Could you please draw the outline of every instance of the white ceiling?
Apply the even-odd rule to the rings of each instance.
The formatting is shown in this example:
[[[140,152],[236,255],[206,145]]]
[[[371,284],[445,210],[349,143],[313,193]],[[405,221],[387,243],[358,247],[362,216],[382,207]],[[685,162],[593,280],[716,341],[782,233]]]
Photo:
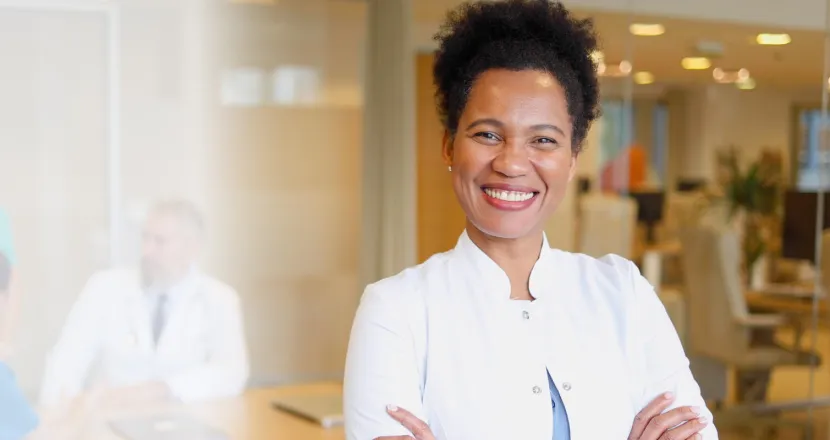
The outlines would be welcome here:
[[[824,49],[824,34],[818,31],[772,26],[745,24],[593,11],[574,11],[578,16],[593,17],[607,63],[618,62],[628,58],[636,71],[648,71],[654,74],[658,83],[667,84],[706,84],[714,82],[711,69],[703,71],[686,71],[680,65],[682,57],[697,55],[695,47],[703,40],[720,42],[724,48],[723,56],[712,60],[712,68],[736,69],[747,68],[759,87],[790,88],[806,88],[815,87],[818,93],[822,84]],[[431,39],[446,11],[437,10],[443,5],[461,3],[455,0],[418,0],[416,11],[415,41],[420,50],[430,50],[436,48]],[[662,23],[666,28],[666,33],[658,37],[635,37],[628,32],[628,25],[632,22],[649,23]],[[792,37],[792,43],[785,46],[759,46],[754,41],[755,35],[762,33],[788,32]]]
[[[828,9],[828,0],[793,0],[789,1],[773,0],[698,0],[691,1],[674,0],[564,0],[565,5],[574,9],[622,13],[626,14],[630,12],[693,19],[781,26],[802,29],[822,30],[826,28]],[[416,19],[420,21],[441,21],[446,10],[461,3],[461,0],[413,0]]]

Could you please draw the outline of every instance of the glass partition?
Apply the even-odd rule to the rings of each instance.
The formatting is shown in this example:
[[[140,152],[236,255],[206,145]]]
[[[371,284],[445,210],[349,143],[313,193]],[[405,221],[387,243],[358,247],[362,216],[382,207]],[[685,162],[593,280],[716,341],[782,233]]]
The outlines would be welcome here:
[[[43,438],[113,438],[121,428],[108,425],[119,414],[131,417],[172,406],[194,416],[195,405],[210,401],[219,406],[201,407],[233,438],[247,438],[263,429],[248,416],[233,418],[241,404],[276,415],[267,400],[254,405],[255,390],[302,382],[325,382],[320,391],[339,392],[349,331],[361,289],[359,278],[362,213],[363,109],[367,4],[360,1],[78,1],[72,2],[0,2],[0,30],[4,72],[0,110],[0,254],[12,273],[7,303],[5,281],[0,288],[0,367],[10,364],[27,399],[41,412],[44,427],[56,430]]]

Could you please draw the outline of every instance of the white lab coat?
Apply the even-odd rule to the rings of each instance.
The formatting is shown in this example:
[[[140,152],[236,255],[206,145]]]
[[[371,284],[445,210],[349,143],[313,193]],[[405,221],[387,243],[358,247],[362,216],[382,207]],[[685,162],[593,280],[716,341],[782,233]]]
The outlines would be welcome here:
[[[510,284],[506,274],[463,233],[455,249],[432,257],[425,263],[367,287],[354,321],[347,359],[344,389],[346,436],[348,440],[367,440],[382,436],[405,435],[409,432],[386,414],[385,407],[392,404],[408,410],[429,423],[437,439],[552,440],[552,410],[547,375],[549,371],[566,407],[572,440],[626,439],[638,411],[660,394],[671,390],[677,397],[674,406],[695,405],[711,420],[672,323],[653,290],[630,261],[612,255],[601,259],[549,249],[547,241],[531,274],[529,288],[536,301],[510,301]],[[705,440],[718,439],[716,428],[711,424],[701,432]]]
[[[57,343],[48,358],[41,394],[41,403],[47,405],[59,403],[97,385],[118,387],[157,381],[166,383],[174,396],[186,402],[204,399],[237,395],[244,389],[249,373],[248,359],[241,311],[238,296],[232,288],[195,270],[171,290],[168,301],[166,323],[157,346],[152,342],[152,308],[140,286],[138,272],[133,270],[112,270],[99,273],[91,277],[71,311]]]

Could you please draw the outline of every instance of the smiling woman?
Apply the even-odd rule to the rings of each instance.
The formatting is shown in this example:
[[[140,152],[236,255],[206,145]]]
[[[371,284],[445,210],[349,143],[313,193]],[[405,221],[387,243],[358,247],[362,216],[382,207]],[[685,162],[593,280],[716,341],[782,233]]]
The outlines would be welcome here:
[[[453,186],[469,222],[475,229],[493,237],[516,239],[527,235],[534,230],[539,231],[562,199],[567,184],[574,175],[576,156],[572,148],[573,127],[566,103],[565,92],[560,84],[547,72],[534,70],[514,71],[503,68],[494,68],[481,73],[473,85],[465,110],[459,119],[460,129],[452,136],[453,128],[448,128],[444,146],[444,158],[453,169]]]
[[[347,439],[552,439],[714,439],[718,438],[672,324],[652,289],[630,261],[614,256],[595,259],[550,248],[542,230],[565,196],[589,126],[598,114],[598,84],[591,53],[597,48],[591,21],[574,19],[561,4],[542,0],[469,3],[452,12],[437,38],[440,44],[433,73],[444,131],[442,152],[459,203],[466,216],[466,228],[454,250],[433,256],[423,264],[367,287],[353,325],[345,376],[345,411]]]

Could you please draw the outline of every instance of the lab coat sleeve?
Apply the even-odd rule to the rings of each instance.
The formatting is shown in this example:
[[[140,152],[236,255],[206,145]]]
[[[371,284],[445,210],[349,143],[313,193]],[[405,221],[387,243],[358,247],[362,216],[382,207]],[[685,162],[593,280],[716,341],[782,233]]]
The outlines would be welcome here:
[[[421,382],[412,329],[407,314],[416,312],[406,302],[409,292],[401,291],[406,286],[401,286],[394,280],[386,280],[368,287],[364,293],[353,324],[347,357],[344,384],[344,411],[346,436],[347,440],[370,440],[378,437],[408,435],[412,434],[387,414],[387,405],[394,405],[407,410],[428,424],[422,405]]]
[[[68,314],[67,319],[56,344],[47,356],[44,376],[40,396],[40,404],[47,407],[64,403],[82,392],[89,373],[100,347],[101,324],[104,322],[108,303],[107,292],[108,274],[96,274],[91,277]]]
[[[696,406],[700,408],[702,417],[706,417],[710,424],[700,432],[704,440],[717,440],[718,436],[711,413],[707,408],[699,387],[689,368],[689,361],[685,354],[676,330],[654,289],[633,264],[628,262],[633,280],[634,292],[635,315],[633,321],[635,339],[643,343],[642,374],[643,392],[638,410],[643,408],[662,393],[671,392],[677,397],[670,409],[685,406]]]
[[[249,376],[249,364],[244,325],[240,303],[235,291],[228,289],[212,301],[211,318],[215,325],[211,335],[211,347],[209,355],[202,364],[180,372],[164,380],[174,397],[186,403],[202,400],[237,396],[244,390]]]

